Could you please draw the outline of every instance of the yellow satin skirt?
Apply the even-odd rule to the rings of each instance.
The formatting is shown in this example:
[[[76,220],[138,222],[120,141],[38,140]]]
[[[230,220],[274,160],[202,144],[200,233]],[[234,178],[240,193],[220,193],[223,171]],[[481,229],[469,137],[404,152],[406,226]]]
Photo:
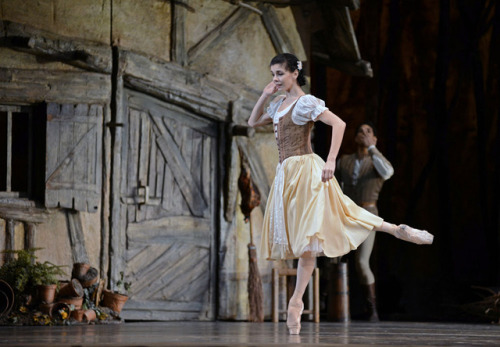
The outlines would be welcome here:
[[[346,254],[360,245],[374,229],[382,224],[383,219],[369,212],[355,204],[350,198],[344,195],[336,179],[333,178],[327,182],[321,182],[321,176],[325,163],[320,157],[315,154],[288,157],[283,163],[278,165],[277,173],[268,198],[264,219],[261,246],[261,255],[270,260],[299,258],[304,252],[310,251],[319,255],[324,255],[330,257],[336,257]]]

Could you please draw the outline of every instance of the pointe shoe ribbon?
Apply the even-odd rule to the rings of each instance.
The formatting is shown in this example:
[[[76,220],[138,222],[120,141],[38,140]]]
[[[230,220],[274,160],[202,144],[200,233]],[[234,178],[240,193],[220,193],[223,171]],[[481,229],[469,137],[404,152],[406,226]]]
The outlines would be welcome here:
[[[398,226],[395,230],[394,236],[400,239],[417,244],[432,244],[433,242],[434,236],[428,232],[424,230],[415,229],[403,224]]]
[[[304,308],[304,304],[302,302],[300,306],[289,303],[287,315],[287,321],[286,323],[289,330],[289,334],[292,335],[297,335],[300,333],[301,327],[301,316],[303,312]],[[292,311],[293,313],[297,312],[298,310],[298,314],[296,319],[292,319]]]

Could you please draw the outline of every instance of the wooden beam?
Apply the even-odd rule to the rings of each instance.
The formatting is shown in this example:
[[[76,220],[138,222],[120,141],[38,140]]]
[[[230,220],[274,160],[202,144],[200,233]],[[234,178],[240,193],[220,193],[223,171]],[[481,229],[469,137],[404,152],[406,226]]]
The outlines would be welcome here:
[[[341,59],[331,59],[328,55],[321,53],[317,52],[313,52],[312,55],[315,60],[320,63],[333,68],[354,76],[369,77],[373,77],[373,71],[370,62],[360,59],[356,61],[345,60]]]
[[[11,219],[30,223],[42,223],[47,221],[49,214],[47,210],[25,205],[21,205],[17,203],[18,199],[2,199],[2,202],[0,204],[0,218],[7,220]]]
[[[83,228],[81,218],[81,213],[76,211],[66,210],[65,212],[70,242],[72,253],[73,263],[89,263],[89,260],[85,245],[85,241]]]
[[[71,65],[79,67],[86,70],[110,74],[112,69],[111,48],[106,45],[93,43],[76,39],[59,36],[29,26],[7,21],[0,21],[0,25],[3,29],[3,38],[0,42],[0,45],[61,61]]]
[[[185,27],[186,7],[172,2],[172,19],[171,23],[172,27],[171,32],[171,54],[172,60],[183,66],[187,64],[187,54],[185,44]]]
[[[0,99],[6,103],[33,103],[47,101],[54,101],[62,103],[80,103],[85,102],[108,103],[110,98],[111,84],[109,76],[100,73],[80,71],[63,71],[27,70],[4,68],[0,68]]]
[[[110,265],[108,274],[110,288],[115,289],[116,283],[120,278],[120,272],[125,270],[126,230],[126,206],[122,204],[120,200],[121,194],[121,185],[123,176],[122,161],[123,126],[113,127],[111,145],[111,164],[110,203],[111,209],[110,220],[109,259]],[[124,63],[120,58],[120,51],[116,46],[113,50],[113,58],[115,62],[112,74],[112,79],[116,82],[113,86],[111,109],[111,121],[115,124],[124,124],[126,117],[126,108],[124,102],[124,92],[123,77]]]
[[[233,33],[235,28],[247,19],[251,11],[243,7],[239,7],[234,11],[220,24],[206,35],[188,51],[188,63],[190,65],[202,55],[208,52],[220,42],[226,39],[229,35]]]
[[[125,85],[130,88],[153,96],[161,100],[181,106],[197,114],[219,121],[227,121],[229,101],[239,99],[238,88],[227,82],[203,75],[197,72],[186,69],[175,63],[157,61],[136,53],[121,51],[121,62],[125,68],[123,77]]]
[[[259,4],[258,8],[262,11],[262,20],[270,37],[274,47],[277,53],[281,53],[294,52],[290,44],[290,40],[281,24],[274,7],[268,4]]]
[[[111,230],[110,225],[110,217],[111,207],[110,203],[111,185],[111,175],[112,171],[111,166],[111,156],[112,158],[111,149],[112,149],[111,144],[111,128],[108,126],[103,128],[103,132],[102,141],[103,145],[102,156],[102,186],[101,209],[101,243],[99,267],[101,278],[105,277],[109,269],[109,243]],[[109,104],[104,109],[103,118],[104,116],[103,123],[108,125],[111,121],[111,114]]]

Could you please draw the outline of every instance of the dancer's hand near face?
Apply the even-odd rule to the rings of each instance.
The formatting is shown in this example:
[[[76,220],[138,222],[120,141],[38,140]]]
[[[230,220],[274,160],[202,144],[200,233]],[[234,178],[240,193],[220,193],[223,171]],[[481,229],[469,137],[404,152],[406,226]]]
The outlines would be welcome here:
[[[369,147],[373,145],[376,146],[377,142],[377,138],[374,134],[373,130],[370,125],[364,124],[359,127],[359,128],[355,137],[355,142],[365,147]]]
[[[365,147],[369,147],[373,145],[376,146],[377,142],[377,138],[372,134],[374,133],[366,133],[361,136],[361,141]]]
[[[278,88],[274,82],[272,81],[264,88],[263,93],[264,94],[268,96],[270,96],[277,92],[278,90]]]

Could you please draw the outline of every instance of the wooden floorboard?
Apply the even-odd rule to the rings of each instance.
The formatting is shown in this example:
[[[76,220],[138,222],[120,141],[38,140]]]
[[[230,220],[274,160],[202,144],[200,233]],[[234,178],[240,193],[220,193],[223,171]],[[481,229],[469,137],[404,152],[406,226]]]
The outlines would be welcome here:
[[[360,322],[352,322],[348,324],[326,322],[318,324],[305,322],[300,336],[289,336],[284,323],[210,322],[144,322],[140,323],[127,323],[116,325],[67,326],[47,327],[0,327],[0,346],[7,346],[286,346],[296,344],[311,346],[373,345],[380,346],[500,346],[500,325],[478,324],[425,323],[395,322],[368,323]]]

